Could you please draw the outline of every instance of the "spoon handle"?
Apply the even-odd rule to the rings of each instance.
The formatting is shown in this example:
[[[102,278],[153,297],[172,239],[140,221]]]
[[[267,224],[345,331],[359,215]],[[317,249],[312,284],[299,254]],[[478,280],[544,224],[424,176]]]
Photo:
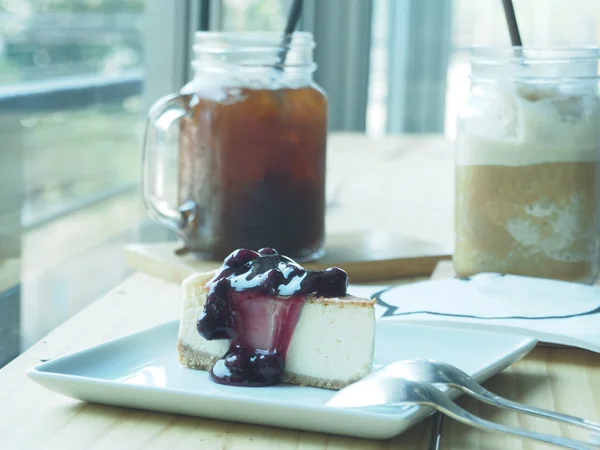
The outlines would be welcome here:
[[[442,412],[450,417],[467,425],[486,431],[499,432],[511,434],[525,438],[536,440],[576,450],[598,450],[600,447],[594,445],[579,441],[511,427],[485,420],[466,411],[458,406],[443,394],[432,387],[435,392],[428,391],[426,395],[430,406]]]
[[[491,405],[512,410],[523,413],[576,426],[596,432],[600,432],[600,424],[581,418],[569,415],[551,411],[523,404],[506,399],[491,392],[479,385],[469,383],[469,385],[464,387],[465,392],[482,401]]]

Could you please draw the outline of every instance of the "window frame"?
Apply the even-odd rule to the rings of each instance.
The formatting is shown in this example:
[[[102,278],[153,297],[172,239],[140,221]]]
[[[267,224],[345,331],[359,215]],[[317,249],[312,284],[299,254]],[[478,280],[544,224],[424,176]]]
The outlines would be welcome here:
[[[433,1],[429,0],[408,0],[404,1],[390,0],[381,0],[387,2],[388,19],[387,74],[387,117],[386,130],[390,133],[444,133],[447,72],[452,48],[451,40],[452,22],[452,0]]]
[[[145,66],[144,107],[146,112],[152,104],[162,96],[179,91],[184,84],[188,82],[192,75],[192,69],[190,63],[193,57],[194,32],[200,30],[207,30],[213,19],[210,12],[215,16],[215,5],[209,0],[180,0],[167,2],[163,0],[146,0],[145,19]],[[148,30],[161,30],[154,34]]]
[[[300,28],[313,33],[317,45],[315,49],[314,58],[318,68],[315,74],[315,81],[324,88],[328,95],[330,112],[329,127],[330,131],[366,131],[366,126],[370,68],[371,34],[373,11],[373,0],[306,0]]]

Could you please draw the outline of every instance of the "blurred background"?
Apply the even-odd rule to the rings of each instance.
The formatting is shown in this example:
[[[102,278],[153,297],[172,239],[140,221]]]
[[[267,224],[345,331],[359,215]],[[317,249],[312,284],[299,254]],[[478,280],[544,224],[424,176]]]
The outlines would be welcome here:
[[[147,108],[162,95],[176,91],[189,79],[192,37],[195,30],[282,30],[291,0],[0,0],[0,367],[130,274],[123,261],[123,246],[133,241],[154,241],[174,238],[163,229],[150,223],[142,207],[139,191],[141,141]],[[317,44],[315,57],[319,67],[315,78],[329,93],[331,109],[331,130],[366,133],[374,137],[392,133],[432,133],[454,138],[456,113],[469,90],[467,48],[471,45],[507,45],[509,41],[500,0],[306,0],[300,28],[314,32]],[[530,45],[599,44],[600,3],[596,0],[514,0],[524,42]]]

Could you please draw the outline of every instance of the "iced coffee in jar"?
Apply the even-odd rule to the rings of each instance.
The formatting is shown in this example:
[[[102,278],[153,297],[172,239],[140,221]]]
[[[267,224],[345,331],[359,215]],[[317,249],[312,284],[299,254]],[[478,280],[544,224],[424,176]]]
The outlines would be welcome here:
[[[461,276],[490,272],[590,283],[598,277],[600,250],[600,101],[598,91],[598,48],[538,49],[500,49],[478,48],[471,51],[471,95],[459,115],[456,149],[455,271]]]
[[[259,249],[268,246],[298,260],[308,260],[319,256],[322,252],[324,238],[326,141],[328,104],[325,93],[312,79],[316,67],[313,61],[314,40],[310,33],[295,33],[285,48],[285,63],[281,65],[282,38],[279,33],[198,32],[195,37],[194,78],[176,95],[167,97],[157,102],[150,113],[145,161],[144,196],[149,212],[155,219],[176,231],[186,251],[198,256],[221,260],[237,248]],[[164,198],[163,155],[174,152],[178,161],[177,198],[169,202]],[[178,129],[178,149],[169,148],[163,135],[173,128]]]

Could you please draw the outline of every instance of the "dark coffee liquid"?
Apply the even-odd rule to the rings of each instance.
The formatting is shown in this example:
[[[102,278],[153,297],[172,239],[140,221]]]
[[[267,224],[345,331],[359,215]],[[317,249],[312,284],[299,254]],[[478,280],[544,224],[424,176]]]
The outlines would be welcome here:
[[[187,247],[193,251],[210,253],[214,258],[222,259],[237,248],[248,248],[256,250],[263,247],[274,247],[293,258],[306,258],[321,249],[324,237],[325,188],[325,159],[327,116],[327,100],[320,91],[312,87],[270,90],[239,88],[217,88],[208,92],[198,92],[191,96],[193,117],[182,120],[180,136],[180,204],[184,205],[183,235]]]
[[[324,271],[307,271],[290,259],[268,247],[255,252],[245,249],[237,250],[227,257],[220,269],[210,282],[210,288],[204,310],[197,323],[198,332],[207,340],[230,339],[231,343],[227,353],[211,369],[210,376],[213,381],[223,384],[249,386],[267,386],[279,383],[284,372],[287,350],[303,306],[309,294],[321,297],[342,297],[346,295],[348,280],[347,274],[339,268],[331,268]]]

